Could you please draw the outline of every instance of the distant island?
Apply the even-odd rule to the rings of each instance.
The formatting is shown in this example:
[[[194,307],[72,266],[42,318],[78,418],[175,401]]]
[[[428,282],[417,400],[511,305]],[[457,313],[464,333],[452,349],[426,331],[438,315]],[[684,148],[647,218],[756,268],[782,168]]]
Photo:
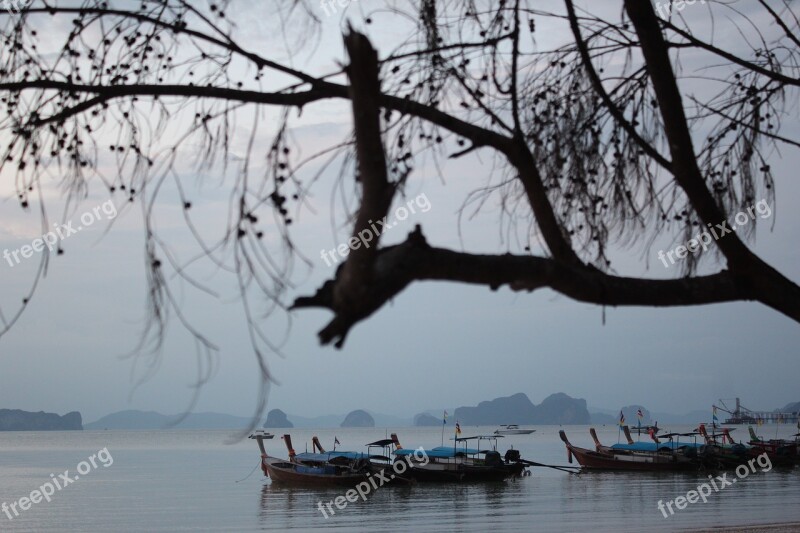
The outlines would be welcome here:
[[[594,409],[588,412],[586,400],[572,397],[564,393],[556,393],[546,397],[539,405],[535,405],[524,392],[480,402],[477,406],[446,407],[451,414],[447,422],[458,420],[462,426],[513,424],[538,425],[616,425],[619,421],[619,414],[622,409],[627,425],[636,426],[639,422],[637,411],[642,410],[642,426],[658,422],[662,427],[666,424],[693,424],[711,421],[711,408],[679,414],[651,411],[642,405],[634,404],[615,409]],[[365,409],[354,410],[348,414],[324,414],[311,417],[304,417],[276,409],[270,410],[262,427],[269,429],[359,427],[382,427],[391,428],[437,426],[442,424],[442,409],[421,412],[409,418],[378,413]],[[108,429],[245,429],[251,425],[252,418],[212,412],[194,413],[187,415],[166,415],[152,411],[127,410],[111,414],[82,427],[87,430]],[[70,413],[61,418],[55,414],[0,410],[0,430],[81,429],[81,414]],[[800,402],[793,402],[775,411],[800,412]]]
[[[438,426],[442,424],[442,419],[437,418],[427,413],[419,413],[414,418],[414,426]]]
[[[82,419],[80,412],[71,412],[62,416],[53,413],[39,412],[29,412],[20,410],[0,409],[0,431],[51,431],[74,430],[83,430]]]
[[[795,413],[800,412],[800,402],[793,402],[795,403],[790,403],[788,404],[784,407],[780,409],[775,410],[777,411],[787,413]]]
[[[286,413],[279,409],[274,409],[269,411],[268,415],[263,427],[266,428],[273,428],[277,429],[284,428],[293,428],[294,426],[288,419]]]
[[[563,392],[550,395],[538,406],[533,404],[525,393],[518,393],[511,396],[498,398],[490,401],[481,402],[475,407],[460,407],[455,410],[455,418],[463,425],[536,424],[590,424],[591,420],[587,407],[586,400],[572,398]]]
[[[341,427],[375,427],[375,422],[372,416],[364,410],[356,410],[349,413],[341,424]]]

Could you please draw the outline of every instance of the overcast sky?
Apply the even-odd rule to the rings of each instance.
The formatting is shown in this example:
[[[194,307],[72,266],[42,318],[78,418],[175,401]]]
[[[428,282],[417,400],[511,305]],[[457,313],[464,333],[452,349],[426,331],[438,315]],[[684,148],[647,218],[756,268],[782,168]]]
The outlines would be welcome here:
[[[286,358],[269,355],[269,365],[279,383],[270,390],[269,407],[305,416],[341,413],[360,408],[408,417],[423,410],[471,404],[523,391],[535,404],[556,391],[588,400],[590,410],[638,403],[652,410],[680,413],[709,407],[720,399],[739,397],[750,409],[772,409],[800,399],[800,329],[797,324],[760,304],[746,303],[667,309],[633,308],[605,309],[581,304],[544,289],[532,294],[440,283],[417,283],[352,331],[343,350],[319,347],[315,334],[330,318],[328,311],[293,312],[289,331],[284,315],[276,314],[266,328],[277,338],[287,336],[283,349]],[[138,343],[144,324],[146,293],[141,210],[116,197],[114,224],[107,234],[109,211],[97,211],[100,220],[65,240],[65,255],[54,257],[29,306],[14,328],[0,339],[0,407],[57,412],[80,411],[86,423],[116,410],[133,409],[180,413],[191,399],[197,364],[194,340],[173,319],[155,376],[136,388],[143,368],[124,356]],[[188,319],[220,348],[214,379],[204,386],[196,410],[250,415],[256,404],[258,372],[233,280],[210,267],[198,272],[219,294],[218,299],[173,280]],[[494,161],[488,152],[446,162],[440,177],[431,163],[417,165],[408,187],[409,200],[423,194],[431,209],[409,217],[385,234],[386,243],[399,242],[419,222],[431,244],[474,252],[518,251],[498,237],[501,233],[492,209],[461,225],[463,240],[459,238],[457,214],[465,195],[484,183]],[[798,152],[786,149],[771,160],[778,190],[770,219],[761,224],[752,248],[790,279],[800,280]],[[348,226],[330,224],[335,173],[327,171],[315,186],[309,208],[299,214],[292,233],[314,270],[298,269],[296,294],[311,294],[334,270],[320,258],[320,251],[345,242]],[[338,141],[349,131],[347,102],[328,102],[307,107],[294,132],[294,141],[307,154]],[[226,225],[231,182],[187,172],[184,178],[199,228],[218,236]],[[236,19],[249,48],[282,60],[277,16],[259,3],[234,1],[228,15]],[[20,210],[9,175],[3,175],[0,190],[0,250],[15,250],[42,234],[37,213]],[[337,32],[342,20],[319,13],[325,25],[321,45],[293,60],[316,75],[332,71],[345,56]],[[677,268],[667,271],[655,256],[657,250],[673,248],[681,238],[666,234],[649,253],[639,248],[614,254],[618,273],[656,277],[677,276]],[[13,266],[0,261],[0,308],[7,317],[17,308],[38,266],[38,255]],[[158,229],[185,258],[192,255],[180,213],[170,202],[175,196],[167,190]],[[376,14],[366,30],[379,48],[399,30],[396,19]],[[77,221],[108,198],[95,187],[68,220]],[[543,47],[564,33],[544,26],[538,36]],[[798,136],[796,100],[783,132]],[[57,196],[58,181],[55,175],[47,190],[51,202]],[[268,147],[271,130],[266,126],[259,140]],[[355,22],[364,1],[351,7]],[[705,16],[700,5],[691,8],[698,18]],[[735,47],[735,33],[726,42]]]

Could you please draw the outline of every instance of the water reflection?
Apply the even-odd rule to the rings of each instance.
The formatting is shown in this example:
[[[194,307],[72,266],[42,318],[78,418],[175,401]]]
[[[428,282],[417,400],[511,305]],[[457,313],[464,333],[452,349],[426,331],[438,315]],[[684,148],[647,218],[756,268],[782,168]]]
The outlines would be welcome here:
[[[497,483],[454,484],[420,483],[382,487],[368,495],[366,501],[348,502],[344,509],[333,508],[335,514],[326,518],[319,508],[319,504],[325,505],[346,492],[346,487],[295,487],[266,482],[260,492],[259,523],[265,529],[282,529],[294,527],[339,527],[393,530],[402,527],[422,527],[434,529],[440,526],[450,529],[472,529],[478,524],[504,523],[507,527],[516,514],[521,520],[528,514],[523,505],[528,491],[526,484],[533,478],[523,478]]]

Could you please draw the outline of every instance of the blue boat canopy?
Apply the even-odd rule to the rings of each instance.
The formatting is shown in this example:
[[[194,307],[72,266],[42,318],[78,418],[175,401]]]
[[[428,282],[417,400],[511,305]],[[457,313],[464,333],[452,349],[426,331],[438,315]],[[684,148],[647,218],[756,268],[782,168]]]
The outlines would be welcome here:
[[[368,459],[372,456],[364,453],[347,451],[335,451],[337,452],[315,453],[310,453],[308,452],[297,454],[296,458],[303,461],[324,462],[329,462],[334,459],[343,458],[349,460]]]
[[[658,443],[652,442],[639,442],[632,444],[613,444],[611,448],[620,450],[641,451],[674,450],[685,447],[690,448],[700,448],[701,444],[690,442],[685,442],[667,441],[656,444]]]
[[[429,458],[452,458],[465,455],[473,455],[483,453],[481,450],[470,448],[456,448],[444,446],[440,446],[429,450],[422,450]],[[401,456],[406,456],[411,455],[419,451],[418,449],[400,449],[393,451],[394,455]]]
[[[471,448],[467,448],[457,447],[455,448],[451,446],[441,446],[432,449],[435,451],[448,451],[452,453],[455,449],[456,453],[467,454],[472,455],[482,453],[482,451],[477,449]]]

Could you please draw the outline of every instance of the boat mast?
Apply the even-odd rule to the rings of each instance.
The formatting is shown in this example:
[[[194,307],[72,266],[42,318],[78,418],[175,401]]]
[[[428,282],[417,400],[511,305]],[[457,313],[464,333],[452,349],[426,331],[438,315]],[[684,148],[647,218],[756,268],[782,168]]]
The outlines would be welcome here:
[[[446,408],[443,412],[443,420],[441,434],[441,446],[443,446],[444,431],[444,427],[446,424],[447,413]]]

